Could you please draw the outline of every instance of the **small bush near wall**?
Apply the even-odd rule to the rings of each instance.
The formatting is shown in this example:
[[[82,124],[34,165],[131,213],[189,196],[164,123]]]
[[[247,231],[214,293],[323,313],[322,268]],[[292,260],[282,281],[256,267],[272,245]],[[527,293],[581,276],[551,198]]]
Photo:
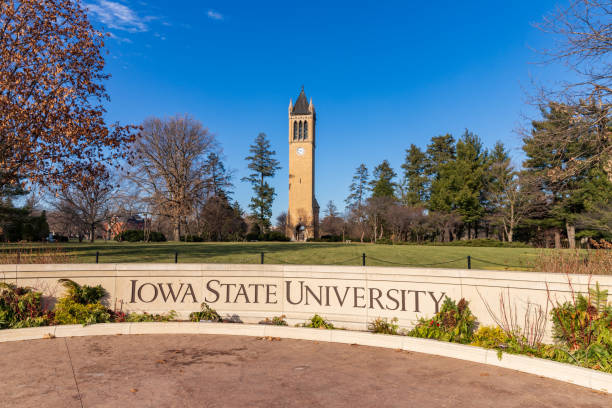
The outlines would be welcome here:
[[[563,303],[557,302],[551,313],[553,322],[553,335],[559,347],[559,356],[563,356],[567,359],[574,360],[581,365],[592,368],[601,369],[612,373],[612,305],[608,303],[608,290],[601,290],[597,283],[595,288],[590,289],[588,295],[578,294],[570,301]]]
[[[272,319],[266,318],[262,321],[259,322],[259,324],[271,325],[282,326],[288,326],[288,325],[285,314],[280,316],[274,316]]]
[[[82,324],[87,325],[97,323],[105,323],[111,321],[111,315],[105,306],[99,303],[87,304],[80,304],[69,298],[62,298],[57,303],[54,310],[55,314],[55,320],[57,324]]]
[[[0,283],[0,329],[34,327],[48,325],[53,321],[53,313],[44,309],[42,305],[42,293],[33,291],[31,288],[18,287],[12,284],[6,283]]]
[[[303,327],[314,328],[329,329],[333,329],[335,328],[333,324],[317,314],[315,314],[310,320],[306,322],[301,325]]]
[[[482,326],[473,334],[473,338],[471,344],[472,345],[485,348],[504,348],[508,343],[510,339],[506,334],[500,327],[486,326]]]
[[[60,279],[58,282],[62,284],[66,289],[67,293],[64,297],[60,298],[54,309],[56,323],[61,324],[89,324],[110,322],[112,314],[100,301],[108,295],[106,290],[100,285],[93,286],[81,285],[69,279]]]
[[[374,333],[386,334],[395,335],[399,334],[398,330],[400,326],[397,324],[398,320],[397,318],[392,318],[390,321],[386,318],[381,318],[379,317],[373,321],[368,324],[368,330]]]
[[[447,296],[441,308],[441,309],[432,319],[420,318],[414,329],[409,332],[410,336],[462,343],[464,344],[471,342],[476,323],[476,318],[469,309],[468,302],[463,298],[457,303]]]
[[[221,322],[222,320],[221,316],[217,312],[217,311],[204,302],[201,305],[201,310],[198,312],[192,312],[190,315],[190,320],[195,322],[204,321]]]
[[[176,311],[172,310],[167,313],[161,314],[149,314],[145,312],[141,314],[137,313],[131,313],[123,316],[125,316],[123,321],[130,322],[168,322],[176,319],[177,315]],[[115,319],[115,321],[121,321],[116,319]]]

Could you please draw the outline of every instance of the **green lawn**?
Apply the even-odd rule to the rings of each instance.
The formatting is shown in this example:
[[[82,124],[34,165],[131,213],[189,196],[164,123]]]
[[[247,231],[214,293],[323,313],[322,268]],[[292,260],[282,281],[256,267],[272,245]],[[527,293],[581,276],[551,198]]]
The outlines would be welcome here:
[[[370,266],[394,266],[398,264],[409,266],[426,266],[450,268],[467,268],[467,255],[472,257],[472,269],[529,270],[534,260],[541,250],[530,248],[502,248],[400,245],[349,244],[337,243],[174,243],[133,243],[97,242],[93,244],[87,243],[48,244],[43,245],[19,244],[0,245],[0,251],[14,252],[18,250],[29,252],[43,246],[51,248],[62,248],[74,256],[74,262],[89,263],[95,262],[96,252],[99,252],[99,263],[141,262],[172,263],[178,251],[178,263],[260,263],[260,253],[264,252],[265,263],[276,264],[322,264],[361,265],[361,254],[366,253],[366,264]]]

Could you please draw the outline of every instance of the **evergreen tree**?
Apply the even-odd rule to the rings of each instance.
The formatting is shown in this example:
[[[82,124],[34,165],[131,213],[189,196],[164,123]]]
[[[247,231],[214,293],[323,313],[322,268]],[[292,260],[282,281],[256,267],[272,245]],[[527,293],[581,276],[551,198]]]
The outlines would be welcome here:
[[[429,209],[435,211],[443,213],[449,213],[455,210],[454,199],[451,188],[451,179],[443,176],[450,164],[456,160],[455,138],[451,135],[446,133],[446,135],[433,137],[426,150],[428,167],[427,168],[427,173],[431,181],[429,199]]]
[[[452,136],[448,135],[434,138],[428,148],[428,155],[430,159],[430,174],[432,174],[432,185],[429,206],[431,210],[445,213],[456,212],[461,216],[463,222],[468,228],[468,238],[476,236],[478,223],[485,213],[484,205],[485,201],[484,187],[486,180],[488,164],[488,155],[478,136],[466,130],[455,146],[450,145],[453,141]]]
[[[352,182],[349,188],[350,193],[345,202],[349,208],[360,208],[365,203],[366,195],[369,190],[368,183],[369,175],[368,170],[365,164],[361,164],[357,169],[352,179]]]
[[[271,145],[264,132],[260,133],[256,138],[254,144],[250,146],[251,155],[245,158],[249,161],[248,168],[253,172],[247,177],[245,177],[241,180],[250,182],[253,188],[254,195],[251,199],[249,206],[254,213],[254,217],[262,232],[267,230],[270,225],[270,219],[272,215],[272,204],[276,194],[274,188],[269,185],[266,179],[275,175],[276,171],[280,169],[279,162],[272,157],[277,153],[271,149]]]
[[[456,159],[455,140],[451,134],[445,134],[447,135],[433,137],[430,144],[427,147],[426,153],[427,155],[427,174],[435,179],[439,178],[440,169],[448,163]]]
[[[405,163],[401,166],[404,170],[405,190],[402,195],[402,200],[406,206],[418,206],[424,204],[428,198],[428,182],[427,171],[428,167],[427,156],[423,153],[421,149],[413,144],[406,151]]]
[[[595,154],[584,141],[590,139],[584,135],[590,128],[599,132],[598,125],[588,126],[582,121],[588,121],[588,117],[575,117],[570,109],[559,103],[551,103],[541,109],[542,120],[532,122],[532,133],[524,139],[523,149],[527,156],[523,165],[529,178],[548,198],[549,205],[545,214],[537,221],[539,225],[552,228],[555,234],[555,246],[560,247],[560,230],[565,228],[570,248],[575,247],[575,226],[579,214],[588,210],[587,206],[604,198],[597,189],[605,196],[608,191],[609,180],[601,176],[603,172],[602,164],[580,170],[574,170],[571,177],[563,176],[564,170],[574,162]],[[568,139],[568,134],[574,135]]]
[[[385,160],[373,170],[373,179],[369,182],[372,190],[372,197],[386,197],[395,198],[395,192],[396,184],[393,180],[396,176],[396,174],[391,167],[388,161]]]
[[[449,168],[456,194],[455,198],[457,211],[462,217],[463,222],[467,224],[468,228],[468,238],[475,238],[479,222],[485,214],[484,201],[485,203],[485,185],[488,177],[487,170],[489,166],[488,152],[484,149],[480,138],[476,135],[466,130],[464,134],[458,141],[456,146],[457,158],[452,169]]]
[[[217,153],[211,152],[206,158],[203,165],[204,177],[204,187],[206,191],[206,196],[210,197],[213,196],[223,196],[227,197],[231,196],[232,192],[230,189],[232,187],[231,174],[227,171],[223,162]]]

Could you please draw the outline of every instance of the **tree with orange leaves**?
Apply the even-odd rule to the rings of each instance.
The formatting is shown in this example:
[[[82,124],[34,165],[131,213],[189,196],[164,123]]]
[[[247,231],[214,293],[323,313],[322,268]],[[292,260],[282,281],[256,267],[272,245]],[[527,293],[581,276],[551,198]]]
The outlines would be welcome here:
[[[93,28],[80,2],[69,0],[1,0],[0,5],[0,191],[10,185],[17,185],[21,178],[46,185],[54,184],[64,187],[71,181],[88,174],[94,177],[100,163],[116,164],[127,155],[127,147],[132,140],[135,127],[116,124],[108,127],[104,119],[105,110],[102,103],[109,98],[104,85],[109,76],[103,72],[105,62],[101,52],[104,45],[104,34]]]

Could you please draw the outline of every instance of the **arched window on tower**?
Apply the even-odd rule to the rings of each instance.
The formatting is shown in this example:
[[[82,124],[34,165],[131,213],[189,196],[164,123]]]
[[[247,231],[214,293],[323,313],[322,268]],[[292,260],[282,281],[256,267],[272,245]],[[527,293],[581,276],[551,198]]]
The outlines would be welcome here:
[[[298,139],[298,125],[297,121],[294,121],[293,132],[293,139],[294,141]]]
[[[308,123],[306,120],[304,123],[304,132],[303,139],[306,140],[308,139]]]
[[[299,123],[299,140],[302,140],[303,134],[303,125],[301,120]]]

